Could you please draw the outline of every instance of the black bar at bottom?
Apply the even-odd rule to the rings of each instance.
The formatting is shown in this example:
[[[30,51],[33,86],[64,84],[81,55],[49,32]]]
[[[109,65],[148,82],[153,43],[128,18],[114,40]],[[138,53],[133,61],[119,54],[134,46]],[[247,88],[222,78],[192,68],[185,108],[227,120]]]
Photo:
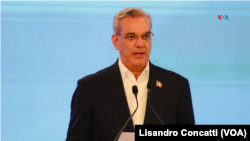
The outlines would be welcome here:
[[[135,141],[138,141],[147,139],[160,141],[161,140],[165,140],[171,138],[189,138],[207,138],[207,137],[211,139],[213,138],[222,139],[231,139],[229,138],[238,139],[247,139],[250,133],[250,125],[136,125],[135,128]]]

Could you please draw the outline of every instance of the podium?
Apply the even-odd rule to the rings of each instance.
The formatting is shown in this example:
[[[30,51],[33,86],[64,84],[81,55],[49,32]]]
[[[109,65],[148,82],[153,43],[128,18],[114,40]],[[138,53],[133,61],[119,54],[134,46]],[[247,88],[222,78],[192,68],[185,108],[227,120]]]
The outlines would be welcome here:
[[[118,140],[119,141],[135,141],[135,133],[133,132],[122,132]]]

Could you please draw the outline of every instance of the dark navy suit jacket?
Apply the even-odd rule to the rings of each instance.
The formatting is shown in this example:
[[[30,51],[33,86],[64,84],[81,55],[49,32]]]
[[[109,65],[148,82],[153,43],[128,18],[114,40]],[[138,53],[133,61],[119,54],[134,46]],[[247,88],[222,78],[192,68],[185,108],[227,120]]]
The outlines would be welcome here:
[[[73,95],[71,106],[71,116],[66,141],[85,141],[100,140],[104,141],[108,140],[113,141],[129,117],[130,113],[127,102],[118,63],[116,60],[116,63],[111,66],[91,75],[89,75],[79,80],[77,87]],[[155,83],[151,91],[150,101],[152,106],[161,118],[165,124],[195,124],[189,83],[187,79],[175,73],[156,66],[150,63],[149,81]],[[161,124],[161,123],[147,104],[144,122],[145,125],[154,124]],[[134,132],[134,127],[131,119],[124,131],[125,132]],[[162,88],[156,86],[156,82],[158,79],[162,84]]]

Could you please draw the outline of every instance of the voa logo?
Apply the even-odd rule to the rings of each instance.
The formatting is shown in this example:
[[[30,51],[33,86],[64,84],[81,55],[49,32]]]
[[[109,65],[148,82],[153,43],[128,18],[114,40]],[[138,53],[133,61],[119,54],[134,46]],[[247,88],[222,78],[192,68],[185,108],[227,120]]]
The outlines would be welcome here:
[[[228,20],[228,16],[227,15],[223,16],[224,15],[218,15],[218,19],[221,20],[221,19]]]

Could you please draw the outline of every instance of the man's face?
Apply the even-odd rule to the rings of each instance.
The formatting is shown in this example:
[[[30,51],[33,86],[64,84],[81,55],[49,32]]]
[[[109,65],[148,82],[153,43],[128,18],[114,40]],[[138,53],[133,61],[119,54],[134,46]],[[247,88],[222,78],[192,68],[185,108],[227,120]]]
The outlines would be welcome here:
[[[140,17],[132,18],[128,17],[120,20],[120,30],[119,35],[113,35],[112,38],[113,43],[117,51],[118,50],[119,50],[120,56],[122,62],[129,70],[138,68],[139,69],[144,69],[146,66],[149,59],[150,54],[151,50],[151,45],[152,39],[150,38],[146,39],[141,36],[146,34],[144,33],[149,33],[151,29],[150,30],[150,25],[148,19],[145,17]],[[130,35],[137,35],[138,37],[137,39],[133,40],[123,37],[122,36],[130,37]]]

